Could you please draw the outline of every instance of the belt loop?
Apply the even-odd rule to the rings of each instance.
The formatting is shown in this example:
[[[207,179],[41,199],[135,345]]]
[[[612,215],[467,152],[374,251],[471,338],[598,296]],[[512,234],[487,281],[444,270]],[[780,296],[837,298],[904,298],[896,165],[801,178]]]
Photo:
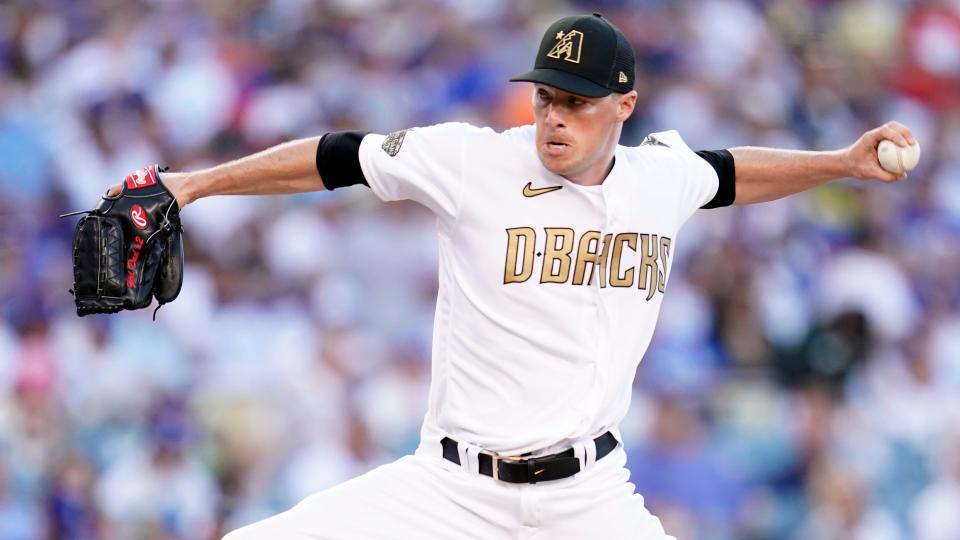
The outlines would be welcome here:
[[[480,448],[475,446],[470,446],[466,451],[468,458],[469,469],[468,469],[471,473],[479,475],[479,459],[478,457],[481,450]]]
[[[572,447],[574,452],[574,456],[579,460],[581,469],[583,470],[595,463],[597,453],[595,440],[591,439],[576,442]]]
[[[592,466],[596,461],[597,452],[596,443],[593,438],[585,443],[586,455],[585,454],[586,466]]]
[[[467,445],[464,443],[457,443],[457,449],[459,460],[460,466],[465,469],[469,471],[469,462],[467,454]]]
[[[461,466],[470,473],[479,475],[479,461],[478,456],[481,450],[479,447],[467,443],[459,442],[457,448]]]
[[[572,446],[574,453],[574,457],[576,457],[580,464],[580,469],[581,471],[585,469],[587,465],[587,447],[590,445],[587,443],[580,443],[578,442]]]

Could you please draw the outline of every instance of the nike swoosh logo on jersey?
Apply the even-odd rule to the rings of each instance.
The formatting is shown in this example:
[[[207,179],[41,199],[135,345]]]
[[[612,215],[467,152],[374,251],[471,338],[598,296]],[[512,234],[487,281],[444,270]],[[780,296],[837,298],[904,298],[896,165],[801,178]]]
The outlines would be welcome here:
[[[554,191],[561,189],[564,186],[553,186],[538,188],[532,188],[532,182],[528,182],[523,189],[523,195],[526,197],[533,197]]]

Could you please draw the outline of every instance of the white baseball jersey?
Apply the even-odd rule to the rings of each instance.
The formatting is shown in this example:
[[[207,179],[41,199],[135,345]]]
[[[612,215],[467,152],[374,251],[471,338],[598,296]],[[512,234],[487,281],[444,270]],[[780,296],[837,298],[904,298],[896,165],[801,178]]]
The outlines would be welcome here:
[[[616,146],[614,167],[601,186],[580,186],[548,171],[537,158],[534,125],[497,132],[460,123],[447,123],[388,135],[366,135],[359,148],[360,166],[371,189],[382,200],[412,199],[436,213],[439,233],[439,288],[434,327],[432,383],[420,448],[438,449],[443,435],[503,455],[545,454],[569,447],[571,442],[615,430],[628,410],[635,371],[650,341],[669,276],[678,230],[694,211],[712,199],[718,190],[718,174],[672,131],[651,135],[654,144],[632,147]]]
[[[598,461],[586,444],[580,458],[584,468],[574,476],[535,484],[508,484],[478,473],[476,451],[541,455],[581,446],[583,441],[615,428],[628,409],[635,369],[648,346],[669,276],[677,230],[693,212],[713,198],[720,184],[713,167],[688,149],[676,132],[654,134],[656,144],[632,148],[617,146],[615,165],[601,186],[581,187],[545,170],[536,154],[533,125],[500,133],[463,124],[445,124],[390,134],[364,136],[359,146],[359,164],[368,185],[383,200],[413,199],[438,215],[440,280],[434,331],[432,385],[418,452],[307,498],[288,511],[232,532],[224,540],[448,538],[581,540],[585,538],[672,540],[628,481],[625,452],[620,446]],[[443,436],[457,440],[461,466],[440,457]]]

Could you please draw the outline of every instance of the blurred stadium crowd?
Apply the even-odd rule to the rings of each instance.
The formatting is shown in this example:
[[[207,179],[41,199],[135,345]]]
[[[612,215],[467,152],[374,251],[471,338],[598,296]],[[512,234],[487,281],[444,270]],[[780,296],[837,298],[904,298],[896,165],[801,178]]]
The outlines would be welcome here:
[[[639,111],[625,128],[624,144],[637,144],[647,132],[676,128],[695,149],[749,144],[810,149],[841,148],[875,125],[894,118],[913,128],[924,154],[908,181],[890,185],[846,180],[772,204],[699,212],[682,232],[658,330],[638,374],[633,408],[624,425],[633,480],[651,508],[679,539],[957,540],[960,534],[960,160],[951,149],[960,147],[960,3],[956,0],[608,0],[589,2],[482,0],[10,0],[0,3],[0,540],[207,539],[289,507],[305,496],[415,449],[426,400],[437,260],[432,217],[413,204],[381,204],[364,187],[290,197],[206,199],[185,210],[188,267],[182,294],[151,323],[149,311],[77,319],[69,294],[73,219],[55,219],[60,212],[90,208],[106,187],[149,161],[188,171],[231,159],[288,139],[339,129],[391,130],[453,119],[502,128],[529,121],[529,86],[504,82],[530,65],[543,27],[569,11],[601,11],[629,35],[640,57]]]

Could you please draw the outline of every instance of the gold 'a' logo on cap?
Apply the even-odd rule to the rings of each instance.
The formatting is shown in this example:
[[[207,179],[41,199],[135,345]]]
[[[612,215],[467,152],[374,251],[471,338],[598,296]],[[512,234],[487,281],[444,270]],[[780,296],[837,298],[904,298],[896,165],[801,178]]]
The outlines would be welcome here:
[[[583,33],[572,29],[571,31],[566,33],[560,31],[555,35],[557,42],[547,54],[549,58],[562,59],[574,63],[579,63],[583,41]]]
[[[618,82],[621,83],[625,83],[629,82],[629,80],[626,74],[622,71],[619,72]]]

